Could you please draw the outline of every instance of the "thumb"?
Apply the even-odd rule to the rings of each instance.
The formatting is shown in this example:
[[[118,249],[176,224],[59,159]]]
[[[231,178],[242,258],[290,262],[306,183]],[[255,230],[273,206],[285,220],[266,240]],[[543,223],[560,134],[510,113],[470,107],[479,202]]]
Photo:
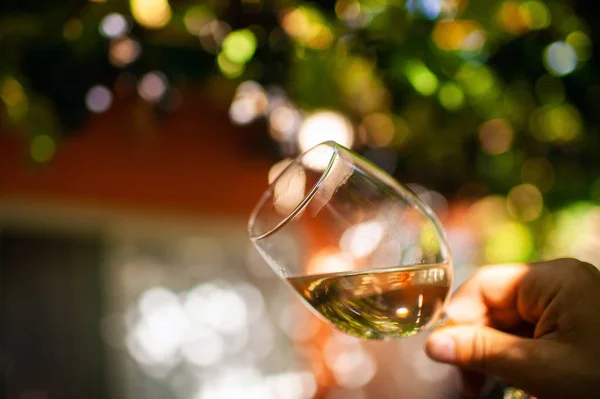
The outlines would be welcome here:
[[[509,383],[525,388],[543,379],[551,378],[548,372],[548,365],[556,356],[556,349],[551,341],[527,339],[504,333],[489,327],[481,326],[457,326],[444,328],[433,333],[429,338],[425,348],[428,355],[434,360],[497,376]]]

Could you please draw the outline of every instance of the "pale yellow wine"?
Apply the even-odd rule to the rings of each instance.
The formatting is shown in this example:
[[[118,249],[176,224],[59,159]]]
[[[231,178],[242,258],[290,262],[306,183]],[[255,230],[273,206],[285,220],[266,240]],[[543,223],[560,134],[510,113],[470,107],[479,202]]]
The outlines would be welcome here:
[[[376,339],[385,339],[405,337],[415,334],[428,325],[431,320],[440,313],[451,284],[451,276],[447,264],[423,264],[403,267],[316,275],[287,278],[300,295],[319,313],[342,331],[361,338]]]

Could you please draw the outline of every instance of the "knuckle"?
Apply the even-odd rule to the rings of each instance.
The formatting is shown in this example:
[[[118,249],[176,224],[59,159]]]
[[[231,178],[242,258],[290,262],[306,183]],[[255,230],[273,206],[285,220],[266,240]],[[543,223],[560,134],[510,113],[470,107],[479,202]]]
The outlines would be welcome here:
[[[586,262],[584,262],[574,258],[566,258],[561,260],[564,263],[565,267],[569,268],[569,271],[573,273],[575,277],[587,278],[591,276],[598,276],[600,272],[596,267]]]
[[[598,268],[590,263],[578,261],[578,265],[581,272],[586,274],[588,276],[600,276],[600,272]]]
[[[600,270],[592,265],[574,258],[561,258],[548,263],[548,267],[566,277],[566,282],[570,282],[576,284],[586,281],[591,278],[593,279],[600,278]]]

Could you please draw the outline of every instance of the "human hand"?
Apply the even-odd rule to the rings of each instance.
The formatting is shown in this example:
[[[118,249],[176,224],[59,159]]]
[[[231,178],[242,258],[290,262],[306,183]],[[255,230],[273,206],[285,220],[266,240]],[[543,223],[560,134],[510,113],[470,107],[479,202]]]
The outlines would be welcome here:
[[[541,399],[567,398],[571,399],[600,397],[600,272],[593,266],[571,259],[561,259],[553,261],[533,264],[488,266],[481,269],[458,290],[451,300],[447,309],[451,324],[434,332],[427,341],[426,352],[434,360],[458,366],[464,371],[466,393],[473,395],[477,394],[485,375],[493,375]]]

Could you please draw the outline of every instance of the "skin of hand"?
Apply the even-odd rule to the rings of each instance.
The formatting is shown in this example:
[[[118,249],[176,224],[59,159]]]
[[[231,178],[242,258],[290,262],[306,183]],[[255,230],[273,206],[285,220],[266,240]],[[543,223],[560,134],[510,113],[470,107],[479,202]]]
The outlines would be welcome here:
[[[447,313],[451,321],[447,326],[433,332],[426,344],[426,352],[433,360],[458,366],[463,374],[465,395],[476,396],[486,376],[495,376],[539,399],[559,399],[600,398],[600,271],[593,266],[573,259],[559,259],[542,263],[489,266],[483,267],[459,289],[449,302]]]

